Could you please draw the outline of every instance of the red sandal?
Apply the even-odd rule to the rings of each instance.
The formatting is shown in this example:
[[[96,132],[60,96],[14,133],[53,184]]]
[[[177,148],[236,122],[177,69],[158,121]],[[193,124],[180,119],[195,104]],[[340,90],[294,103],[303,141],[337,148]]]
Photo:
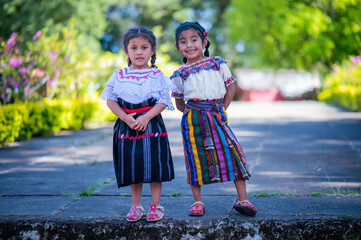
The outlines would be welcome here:
[[[161,206],[152,205],[151,204],[150,209],[147,215],[147,221],[151,222],[155,222],[161,220],[164,216],[164,208]]]
[[[234,209],[240,213],[250,216],[255,216],[257,212],[257,210],[255,206],[251,203],[250,204],[249,200],[244,200],[242,201],[238,198],[237,198],[233,206]]]
[[[205,207],[203,203],[204,202],[197,201],[191,206],[189,215],[192,216],[203,216],[205,212]]]
[[[130,212],[127,214],[127,218],[126,218],[128,222],[136,222],[140,220],[145,214],[144,210],[142,206],[139,206],[133,205],[131,209],[130,208]]]

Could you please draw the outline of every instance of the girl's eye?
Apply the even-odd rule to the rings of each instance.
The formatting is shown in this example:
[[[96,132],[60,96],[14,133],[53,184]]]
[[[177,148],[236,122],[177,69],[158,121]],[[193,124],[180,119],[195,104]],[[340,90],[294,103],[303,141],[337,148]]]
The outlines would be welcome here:
[[[149,47],[143,47],[144,50],[148,48]]]
[[[179,43],[184,44],[185,44],[185,41],[182,41]]]

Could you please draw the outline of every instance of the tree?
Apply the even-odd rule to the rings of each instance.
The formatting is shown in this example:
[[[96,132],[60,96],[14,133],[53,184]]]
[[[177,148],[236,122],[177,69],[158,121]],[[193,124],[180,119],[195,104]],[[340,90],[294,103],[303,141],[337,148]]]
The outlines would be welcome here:
[[[333,63],[341,61],[351,55],[357,55],[361,48],[361,0],[318,0],[314,1],[308,0],[288,0],[266,1],[259,0],[249,1],[240,1],[234,0],[231,4],[231,9],[228,13],[229,24],[231,28],[230,36],[234,43],[244,42],[246,46],[246,50],[244,56],[251,56],[247,64],[252,67],[293,68],[298,69],[326,71],[330,69]]]

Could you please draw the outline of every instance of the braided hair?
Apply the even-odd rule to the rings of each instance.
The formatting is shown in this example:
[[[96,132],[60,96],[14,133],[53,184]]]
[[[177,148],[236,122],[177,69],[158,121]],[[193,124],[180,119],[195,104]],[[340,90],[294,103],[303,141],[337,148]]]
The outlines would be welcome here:
[[[178,48],[178,42],[181,31],[182,32],[185,30],[191,29],[195,29],[203,42],[207,38],[207,34],[208,34],[202,26],[197,22],[182,22],[177,28],[175,32],[176,47],[177,46]],[[209,57],[209,51],[208,49],[210,45],[210,42],[209,39],[205,47],[205,49],[204,56]],[[183,58],[183,62],[186,63],[187,61],[187,60],[184,56]]]
[[[123,42],[124,47],[126,50],[130,40],[134,38],[141,37],[148,40],[152,47],[154,51],[154,53],[151,57],[151,67],[153,68],[157,66],[155,66],[156,56],[155,50],[156,48],[156,39],[153,33],[150,29],[142,27],[138,27],[136,28],[132,28],[127,31],[128,32],[124,35]],[[127,60],[128,62],[128,66],[130,66],[132,64],[130,59],[129,56]]]

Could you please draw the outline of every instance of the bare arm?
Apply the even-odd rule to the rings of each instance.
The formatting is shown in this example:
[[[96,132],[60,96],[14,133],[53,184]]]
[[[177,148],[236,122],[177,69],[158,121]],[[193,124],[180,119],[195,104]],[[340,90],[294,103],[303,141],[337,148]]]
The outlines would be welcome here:
[[[127,113],[122,110],[118,103],[114,100],[108,99],[107,101],[107,105],[112,112],[120,119],[124,122],[131,128],[133,129],[135,123],[135,119],[133,117],[136,113],[127,114]]]
[[[182,99],[175,99],[177,109],[182,112],[184,112],[185,106],[185,101]]]
[[[146,113],[145,114],[138,117],[135,122],[134,129],[138,131],[145,131],[147,127],[149,121],[153,118],[159,114],[166,108],[166,104],[161,103],[157,103]]]
[[[224,105],[225,109],[227,109],[231,102],[235,94],[235,88],[234,84],[230,84],[230,86],[229,84],[227,88],[226,86],[227,91],[224,97]]]

